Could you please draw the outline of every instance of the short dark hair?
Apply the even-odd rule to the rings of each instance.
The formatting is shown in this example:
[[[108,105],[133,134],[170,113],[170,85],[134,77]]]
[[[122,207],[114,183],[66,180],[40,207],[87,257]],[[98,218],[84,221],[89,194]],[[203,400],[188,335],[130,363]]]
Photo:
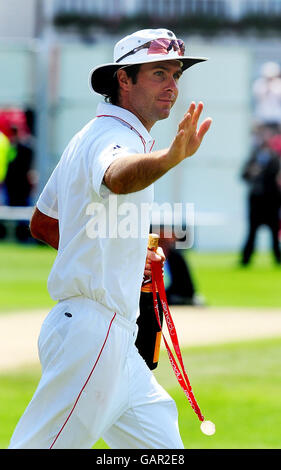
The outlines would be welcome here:
[[[119,84],[117,76],[117,72],[115,72],[112,82],[112,87],[107,94],[103,95],[105,96],[105,101],[110,103],[114,105],[118,104],[119,96]],[[141,64],[136,64],[125,68],[124,69],[128,77],[132,79],[132,83],[135,84],[137,83],[137,77],[140,67]]]

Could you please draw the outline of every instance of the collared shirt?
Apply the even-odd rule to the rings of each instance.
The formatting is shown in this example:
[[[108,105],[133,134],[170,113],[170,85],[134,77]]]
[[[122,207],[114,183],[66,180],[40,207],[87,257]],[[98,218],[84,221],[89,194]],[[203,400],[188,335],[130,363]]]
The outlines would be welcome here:
[[[146,129],[135,115],[125,109],[105,103],[98,105],[96,118],[92,120],[79,132],[70,141],[38,200],[37,206],[40,211],[51,217],[58,219],[60,236],[58,253],[48,279],[49,293],[54,300],[60,300],[79,295],[85,296],[97,301],[131,321],[135,321],[138,311],[140,291],[144,270],[149,229],[149,208],[153,200],[153,184],[142,191],[121,195],[113,194],[103,183],[104,172],[114,160],[122,156],[150,152],[154,142]]]

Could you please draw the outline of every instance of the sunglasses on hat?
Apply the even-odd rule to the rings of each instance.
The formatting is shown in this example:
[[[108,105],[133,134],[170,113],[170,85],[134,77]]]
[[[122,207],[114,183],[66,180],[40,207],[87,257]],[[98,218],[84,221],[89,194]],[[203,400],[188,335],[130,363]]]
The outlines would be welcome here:
[[[148,42],[140,46],[135,48],[129,52],[119,58],[116,62],[117,63],[130,55],[132,55],[142,49],[148,49],[147,54],[168,54],[172,48],[175,51],[177,51],[179,56],[184,56],[185,50],[185,46],[183,41],[178,39],[179,40],[173,40],[162,38],[164,39],[156,39]]]

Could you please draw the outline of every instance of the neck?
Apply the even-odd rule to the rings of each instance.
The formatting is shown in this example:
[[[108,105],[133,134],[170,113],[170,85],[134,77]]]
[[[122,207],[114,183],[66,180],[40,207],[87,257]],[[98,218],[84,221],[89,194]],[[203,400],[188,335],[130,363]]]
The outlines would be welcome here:
[[[117,102],[117,106],[119,106],[127,110],[136,116],[147,130],[149,133],[156,121],[152,121],[146,118],[136,110],[134,106],[128,103],[126,103],[122,100],[121,99]]]

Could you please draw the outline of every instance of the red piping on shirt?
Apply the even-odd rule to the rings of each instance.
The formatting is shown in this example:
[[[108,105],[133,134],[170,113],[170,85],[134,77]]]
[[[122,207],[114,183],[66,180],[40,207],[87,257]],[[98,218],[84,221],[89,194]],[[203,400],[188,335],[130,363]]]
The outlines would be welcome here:
[[[98,115],[95,117],[112,117],[118,119],[123,122],[130,126],[130,128],[134,130],[137,133],[141,140],[143,144],[144,148],[144,152],[146,153],[146,142],[142,135],[129,123],[121,118],[117,116],[113,115],[108,115],[104,114],[102,115]],[[154,140],[152,146],[150,150],[150,152],[154,144]]]
[[[155,140],[153,140],[151,147],[149,151],[150,153],[155,143]]]
[[[113,321],[116,317],[116,313],[114,313],[113,319],[112,317],[106,336],[106,337],[102,346],[99,353],[95,363],[88,377],[80,391],[72,408],[68,416],[57,435],[56,436],[50,447],[51,450],[52,448],[65,427],[73,412],[80,398],[83,391],[87,385],[90,379],[99,360],[107,340]]]

